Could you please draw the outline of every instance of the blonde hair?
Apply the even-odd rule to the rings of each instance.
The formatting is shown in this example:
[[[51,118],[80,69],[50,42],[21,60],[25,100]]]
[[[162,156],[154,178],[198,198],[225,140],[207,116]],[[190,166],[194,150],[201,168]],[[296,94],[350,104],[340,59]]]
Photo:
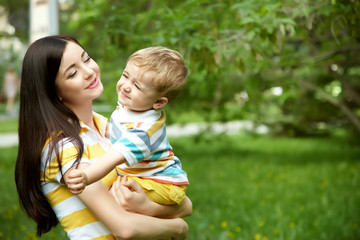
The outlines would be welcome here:
[[[177,51],[169,49],[165,47],[157,46],[159,47],[152,47],[141,49],[134,53],[128,58],[128,62],[132,61],[134,64],[140,68],[140,77],[142,77],[144,73],[149,72],[155,73],[152,81],[156,88],[159,93],[164,96],[167,97],[169,102],[176,98],[179,94],[185,85],[187,81],[188,74],[188,70],[182,57]]]

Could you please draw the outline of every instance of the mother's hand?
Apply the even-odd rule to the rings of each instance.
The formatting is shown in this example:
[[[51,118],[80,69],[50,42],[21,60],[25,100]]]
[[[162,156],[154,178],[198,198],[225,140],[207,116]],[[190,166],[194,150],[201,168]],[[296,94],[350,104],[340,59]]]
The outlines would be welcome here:
[[[186,196],[184,200],[181,205],[174,204],[172,205],[164,205],[151,201],[147,196],[143,189],[133,180],[127,181],[126,177],[122,178],[118,176],[118,179],[114,182],[110,192],[120,206],[127,211],[160,218],[183,218],[192,215],[192,204],[191,200]]]
[[[133,180],[128,181],[126,176],[122,178],[120,176],[113,184],[110,190],[110,192],[117,202],[123,208],[128,211],[142,214],[151,216],[154,214],[149,211],[156,203],[152,202],[147,196],[142,188]]]

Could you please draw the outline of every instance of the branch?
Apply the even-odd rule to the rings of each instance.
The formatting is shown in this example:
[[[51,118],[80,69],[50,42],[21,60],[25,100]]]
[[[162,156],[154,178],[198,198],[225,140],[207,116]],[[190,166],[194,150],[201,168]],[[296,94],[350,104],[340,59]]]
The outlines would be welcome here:
[[[330,74],[334,76],[335,78],[339,79],[342,84],[343,84],[344,88],[351,99],[352,100],[359,106],[360,106],[360,96],[354,89],[351,85],[351,84],[346,77],[347,76],[342,75],[337,72],[329,70]]]
[[[344,47],[336,49],[336,50],[328,52],[324,54],[314,57],[315,62],[324,61],[322,60],[328,59],[334,56],[345,52],[354,51],[360,51],[360,44],[355,44],[353,45],[348,45]]]
[[[334,97],[328,93],[321,89],[316,87],[313,83],[305,81],[298,81],[299,85],[303,87],[305,89],[318,93],[320,97],[329,102],[335,106],[341,109],[342,111],[353,124],[360,133],[360,120],[351,110],[346,104]]]

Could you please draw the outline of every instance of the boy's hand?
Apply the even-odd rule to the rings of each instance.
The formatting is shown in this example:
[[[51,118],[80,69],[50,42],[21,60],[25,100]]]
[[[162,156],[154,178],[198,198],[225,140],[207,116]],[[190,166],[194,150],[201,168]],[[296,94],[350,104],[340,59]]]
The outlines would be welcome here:
[[[68,175],[66,183],[68,187],[73,194],[79,194],[83,191],[87,184],[87,177],[85,173],[84,172],[77,169],[73,169]]]

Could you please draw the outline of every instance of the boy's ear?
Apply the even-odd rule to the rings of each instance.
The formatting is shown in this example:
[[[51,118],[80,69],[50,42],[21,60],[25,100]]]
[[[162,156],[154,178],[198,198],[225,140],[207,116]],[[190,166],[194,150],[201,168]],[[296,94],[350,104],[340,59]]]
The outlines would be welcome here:
[[[153,105],[153,108],[156,110],[163,108],[168,102],[168,98],[166,97],[162,97],[158,99],[157,100]]]

